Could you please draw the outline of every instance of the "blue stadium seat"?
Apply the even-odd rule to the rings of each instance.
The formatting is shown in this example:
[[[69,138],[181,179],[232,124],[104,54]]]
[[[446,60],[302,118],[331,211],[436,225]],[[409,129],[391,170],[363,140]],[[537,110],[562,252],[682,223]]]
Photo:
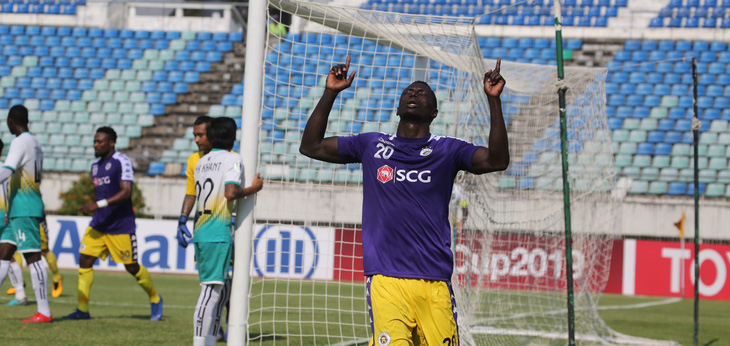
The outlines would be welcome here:
[[[681,143],[682,141],[682,134],[678,132],[674,131],[666,131],[665,134],[664,141],[667,143]]]
[[[702,25],[700,25],[704,28],[716,28],[718,23],[716,18],[709,17],[711,18],[702,18]]]
[[[638,40],[627,40],[624,45],[624,49],[628,51],[632,51],[641,49],[641,42]]]
[[[654,28],[659,28],[664,26],[664,22],[663,18],[657,17],[653,18],[651,18],[649,25],[649,27]]]
[[[694,195],[694,183],[691,182],[687,184],[687,188],[686,193],[688,195]],[[701,195],[705,194],[706,189],[707,185],[706,183],[700,183],[698,187],[698,193]]]
[[[654,153],[654,145],[651,143],[639,143],[638,146],[637,150],[635,154],[638,155],[653,155]]]
[[[646,141],[649,143],[660,143],[664,142],[664,131],[658,131],[654,130],[656,131],[649,131],[649,133],[647,136]]]
[[[152,104],[150,107],[150,114],[153,115],[157,116],[158,115],[164,115],[165,111],[165,105],[163,104],[158,103],[156,104]]]
[[[151,162],[149,165],[148,171],[145,174],[153,176],[160,175],[164,172],[165,167],[165,163],[163,162]]]
[[[655,148],[654,155],[660,155],[667,156],[671,154],[671,150],[672,146],[670,143],[656,143]]]

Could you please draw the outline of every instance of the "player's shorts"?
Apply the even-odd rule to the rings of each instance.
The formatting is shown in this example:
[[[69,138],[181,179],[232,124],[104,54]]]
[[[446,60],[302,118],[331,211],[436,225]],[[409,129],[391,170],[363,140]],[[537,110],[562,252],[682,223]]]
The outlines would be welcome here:
[[[87,227],[86,232],[82,240],[79,253],[86,255],[106,259],[110,253],[113,260],[118,263],[129,264],[137,263],[137,242],[135,234],[107,234],[96,230],[91,227]]]
[[[40,224],[43,218],[31,217],[15,217],[9,219],[8,224],[5,228],[0,237],[0,242],[5,243],[10,243],[15,245],[19,253],[26,253],[37,252],[41,251],[41,245]]]
[[[450,282],[420,279],[399,278],[375,275],[367,278],[367,292],[368,306],[373,334],[370,346],[432,345],[455,346],[459,344],[456,305],[455,300]]]
[[[229,272],[230,260],[232,253],[232,244],[227,242],[195,242],[195,256],[197,263],[200,284],[224,284]]]

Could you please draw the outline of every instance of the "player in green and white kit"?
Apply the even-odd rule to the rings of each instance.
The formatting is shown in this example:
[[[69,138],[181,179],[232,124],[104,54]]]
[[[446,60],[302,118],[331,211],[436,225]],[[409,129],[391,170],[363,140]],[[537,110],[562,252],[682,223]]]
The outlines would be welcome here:
[[[11,258],[16,250],[23,254],[30,268],[33,287],[37,303],[38,312],[30,318],[21,321],[25,323],[46,323],[52,321],[47,294],[47,276],[46,269],[41,260],[41,242],[40,227],[44,214],[44,206],[41,196],[40,189],[43,155],[40,145],[34,135],[29,132],[28,125],[28,111],[23,105],[14,105],[9,112],[7,122],[10,132],[17,136],[11,143],[9,151],[4,164],[0,171],[0,184],[9,180],[9,201],[8,222],[5,229],[0,237],[0,286],[7,275]]]
[[[230,230],[232,212],[236,200],[257,193],[263,186],[263,181],[257,173],[250,187],[241,187],[242,165],[240,155],[231,153],[236,135],[236,122],[229,118],[214,118],[208,130],[208,138],[213,148],[211,152],[202,157],[196,165],[194,173],[197,202],[197,218],[192,239],[195,246],[195,252],[198,268],[201,292],[194,316],[194,345],[215,345],[215,333],[219,328],[220,321],[218,311],[222,309],[225,303],[219,297],[228,272],[232,250],[232,240]]]

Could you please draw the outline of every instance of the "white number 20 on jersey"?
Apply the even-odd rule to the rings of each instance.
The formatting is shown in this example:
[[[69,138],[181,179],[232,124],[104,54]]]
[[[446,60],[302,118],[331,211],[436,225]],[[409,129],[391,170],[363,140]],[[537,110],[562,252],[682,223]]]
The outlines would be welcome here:
[[[377,152],[374,155],[375,158],[379,158],[388,159],[393,155],[394,150],[391,146],[387,146],[382,143],[378,143],[375,147],[379,148]]]

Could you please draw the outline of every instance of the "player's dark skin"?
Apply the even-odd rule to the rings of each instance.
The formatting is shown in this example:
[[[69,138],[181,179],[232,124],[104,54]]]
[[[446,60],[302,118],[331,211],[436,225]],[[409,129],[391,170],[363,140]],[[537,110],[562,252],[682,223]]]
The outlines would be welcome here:
[[[311,158],[332,163],[339,163],[337,136],[324,138],[329,115],[338,93],[350,87],[355,77],[355,70],[348,76],[351,57],[347,56],[346,63],[332,67],[327,77],[325,90],[321,98],[308,121],[302,136],[302,141],[300,147],[300,153]],[[497,60],[495,68],[488,71],[484,76],[484,91],[487,97],[491,116],[491,124],[488,147],[481,147],[475,151],[472,159],[473,173],[480,174],[504,170],[508,167],[510,159],[506,126],[503,117],[500,96],[504,88],[506,81],[500,74],[501,58]],[[437,117],[438,111],[432,101],[435,97],[434,92],[424,83],[414,82],[403,91],[397,110],[397,115],[401,118],[397,128],[397,136],[405,138],[423,138],[429,135],[431,122]]]
[[[113,155],[115,151],[115,141],[112,141],[108,134],[101,132],[97,132],[94,137],[94,144],[95,156],[103,160],[107,159]],[[120,181],[120,191],[111,197],[106,199],[109,205],[117,204],[130,199],[132,195],[132,183],[127,181]],[[81,254],[79,255],[79,267],[85,269],[92,268],[94,263],[97,259],[97,257]],[[81,207],[80,210],[83,214],[91,214],[99,209],[96,202],[89,202]],[[130,274],[135,275],[138,273],[140,268],[138,263],[125,264],[125,268]],[[94,195],[94,201],[96,199]]]
[[[8,243],[0,243],[0,259],[5,260],[11,260],[17,248],[15,245]],[[28,127],[18,124],[10,118],[7,118],[7,125],[9,130],[13,135],[18,136],[25,132],[29,131]],[[23,255],[25,259],[28,264],[34,263],[41,260],[41,252],[34,252],[30,253],[24,253]],[[7,224],[7,214],[4,223]],[[0,147],[0,154],[2,150]]]
[[[207,127],[210,125],[207,123],[201,123],[203,124],[194,125],[193,130],[194,140],[197,146],[199,151],[201,151],[205,154],[209,153],[212,149],[212,145],[207,137]],[[196,200],[196,195],[187,195],[186,193],[183,203],[181,214],[186,216],[190,214],[195,204]]]

